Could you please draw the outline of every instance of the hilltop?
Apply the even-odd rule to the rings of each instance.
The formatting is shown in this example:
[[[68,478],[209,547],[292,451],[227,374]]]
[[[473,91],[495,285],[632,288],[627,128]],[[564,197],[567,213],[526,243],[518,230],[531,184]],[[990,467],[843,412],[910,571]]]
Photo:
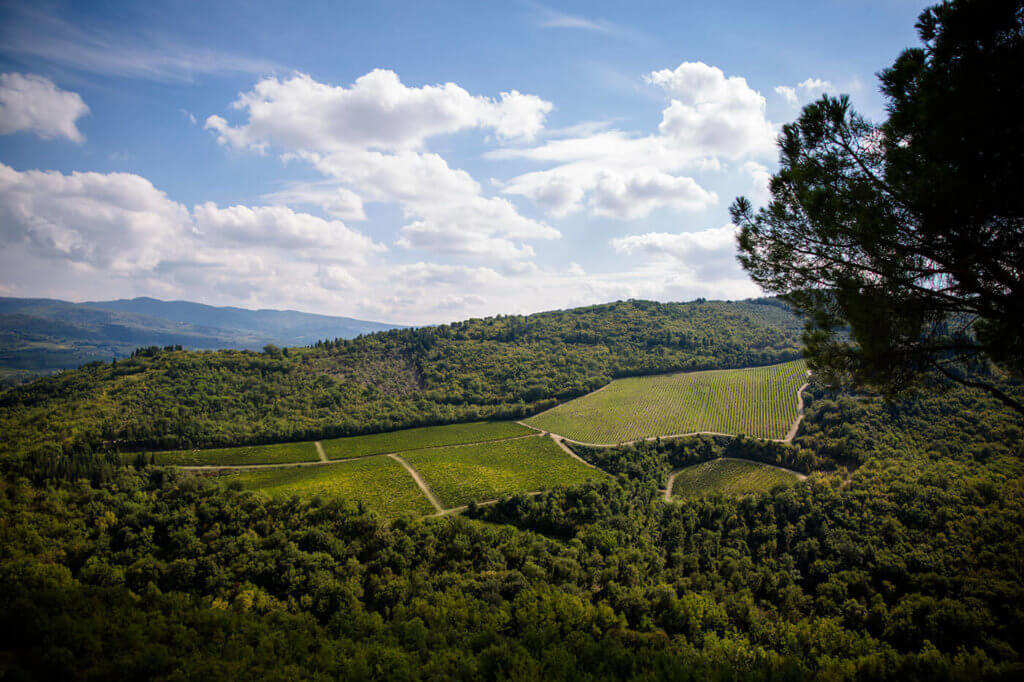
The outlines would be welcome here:
[[[665,304],[647,301],[628,301],[521,316],[499,316],[415,329],[394,329],[357,338],[320,341],[307,347],[248,351],[201,351],[146,349],[116,363],[95,363],[13,389],[0,396],[0,426],[6,435],[2,448],[5,454],[54,443],[67,451],[215,446],[333,437],[479,419],[523,417],[601,387],[617,377],[770,364],[798,358],[801,322],[778,300],[760,299],[736,302],[704,301]]]

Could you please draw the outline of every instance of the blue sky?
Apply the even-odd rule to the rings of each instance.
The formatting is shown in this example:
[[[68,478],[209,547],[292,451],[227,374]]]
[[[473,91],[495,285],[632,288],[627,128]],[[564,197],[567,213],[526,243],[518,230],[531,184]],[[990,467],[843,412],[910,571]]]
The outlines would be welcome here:
[[[279,307],[408,323],[430,323],[498,313],[519,313],[635,297],[675,300],[743,297],[759,293],[737,265],[727,207],[739,193],[764,202],[766,179],[775,166],[774,134],[821,92],[848,93],[859,110],[877,120],[884,114],[875,74],[917,39],[912,24],[926,3],[897,0],[836,0],[823,2],[611,3],[352,2],[2,3],[0,16],[0,294],[84,300],[142,295],[253,307]]]

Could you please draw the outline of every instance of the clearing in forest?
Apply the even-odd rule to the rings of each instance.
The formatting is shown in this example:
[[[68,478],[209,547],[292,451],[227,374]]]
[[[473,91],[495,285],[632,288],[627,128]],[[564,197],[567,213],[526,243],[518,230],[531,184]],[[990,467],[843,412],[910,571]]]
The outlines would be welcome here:
[[[364,503],[368,508],[390,517],[413,514],[419,515],[432,513],[434,509],[412,478],[400,463],[388,457],[375,457],[369,459],[338,463],[327,466],[279,468],[242,472],[221,477],[222,481],[239,481],[245,489],[261,492],[275,498],[285,498],[295,495],[306,498],[317,494],[325,498],[338,496]]]
[[[652,437],[702,432],[734,435],[741,434],[764,439],[782,439],[798,415],[797,391],[806,382],[807,368],[803,360],[762,367],[731,370],[720,370],[618,379],[599,390],[568,402],[525,420],[526,424],[584,443],[612,444]]]
[[[416,428],[384,433],[324,440],[321,443],[329,459],[343,459],[433,447],[499,440],[531,434],[533,430],[511,421],[502,422],[480,422]]]
[[[797,474],[780,468],[755,462],[721,458],[684,468],[676,474],[672,482],[671,492],[672,498],[693,497],[716,492],[728,494],[745,494],[769,491],[776,486],[796,483],[801,479]]]
[[[318,454],[313,441],[297,442],[213,449],[164,451],[151,453],[157,465],[193,466],[206,465],[219,466],[261,464],[279,464],[318,461]],[[137,454],[127,454],[122,457],[130,463]]]
[[[442,503],[449,508],[520,493],[547,489],[561,485],[573,485],[608,476],[602,472],[586,466],[568,455],[549,437],[537,435],[533,437],[456,447],[404,452],[401,457],[414,466]]]

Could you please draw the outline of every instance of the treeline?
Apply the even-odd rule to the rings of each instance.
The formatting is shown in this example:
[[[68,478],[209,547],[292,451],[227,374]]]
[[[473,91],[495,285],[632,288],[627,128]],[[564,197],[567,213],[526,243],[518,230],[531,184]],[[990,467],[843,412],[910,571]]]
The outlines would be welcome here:
[[[596,389],[619,376],[768,364],[798,358],[800,322],[783,307],[758,302],[665,304],[633,301],[526,316],[500,316],[426,328],[393,330],[352,339],[321,343],[309,348],[193,352],[150,347],[114,364],[94,363],[75,371],[64,372],[0,394],[1,454],[9,454],[52,442],[66,452],[124,451],[237,445],[334,437],[480,419],[520,418]]]
[[[106,483],[52,481],[40,486],[6,473],[0,484],[0,662],[11,679],[393,679],[1010,680],[1024,675],[1024,569],[1017,557],[1024,534],[1024,465],[1020,420],[984,396],[960,391],[897,404],[821,396],[809,408],[801,444],[857,455],[855,442],[836,423],[867,430],[882,414],[897,445],[867,444],[854,474],[815,473],[804,484],[741,498],[714,495],[669,505],[654,500],[663,473],[680,464],[718,455],[729,444],[709,438],[609,450],[600,462],[618,473],[611,481],[520,497],[472,512],[499,525],[461,518],[385,522],[344,500],[272,500],[157,468],[119,468]]]

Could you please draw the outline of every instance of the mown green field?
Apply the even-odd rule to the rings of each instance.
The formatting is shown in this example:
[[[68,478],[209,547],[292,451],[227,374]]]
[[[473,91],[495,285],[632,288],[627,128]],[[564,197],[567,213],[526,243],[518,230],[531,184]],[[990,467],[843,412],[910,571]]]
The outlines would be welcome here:
[[[797,390],[806,380],[806,363],[801,360],[771,366],[733,370],[722,370],[620,379],[600,390],[565,403],[524,421],[528,424],[581,442],[611,444],[654,436],[663,436],[695,432],[740,433],[759,438],[782,439],[797,416]]]
[[[689,467],[679,472],[674,480],[671,493],[674,498],[698,496],[715,492],[730,494],[744,494],[768,491],[778,485],[793,484],[800,480],[796,474],[756,462],[724,459],[717,459]]]
[[[587,467],[568,455],[548,437],[537,436],[515,440],[402,453],[402,457],[416,468],[444,506],[453,507],[519,493],[548,489],[560,485],[572,485],[607,476],[603,472]]]
[[[388,457],[376,457],[370,459],[317,466],[245,471],[221,477],[222,481],[240,481],[244,488],[278,498],[296,495],[304,497],[319,495],[326,497],[338,496],[362,502],[369,508],[389,517],[429,514],[435,510],[401,464]]]
[[[391,432],[320,441],[329,459],[341,459],[450,445],[506,439],[533,433],[531,429],[511,421],[500,422],[479,422],[409,429]]]
[[[194,465],[233,465],[290,463],[319,460],[313,441],[215,449],[166,451],[152,453],[156,464],[185,466]],[[136,454],[128,454],[123,457],[130,462]]]

